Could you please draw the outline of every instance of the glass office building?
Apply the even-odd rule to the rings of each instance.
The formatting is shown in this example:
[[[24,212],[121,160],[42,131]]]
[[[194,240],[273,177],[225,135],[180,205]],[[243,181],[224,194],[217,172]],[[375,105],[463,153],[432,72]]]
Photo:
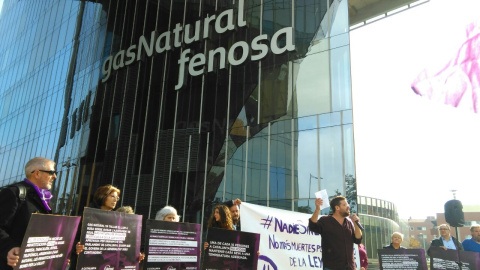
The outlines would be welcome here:
[[[70,0],[27,1],[5,0],[0,17],[0,171],[0,186],[24,178],[23,166],[31,157],[40,156],[54,159],[60,172],[53,189],[55,213],[77,216],[91,201],[93,193],[98,186],[110,183],[122,189],[120,205],[129,205],[146,218],[153,218],[156,211],[168,204],[178,208],[184,221],[201,222],[210,214],[211,206],[221,201],[238,198],[251,203],[310,213],[314,207],[314,192],[326,188],[329,195],[346,194],[355,209],[356,191],[353,137],[347,1],[329,0],[264,1],[260,0],[117,0],[78,1]]]
[[[391,236],[393,232],[401,232],[404,236],[401,246],[408,247],[409,231],[408,224],[405,220],[400,220],[399,217],[396,205],[391,202],[375,198],[363,196],[358,196],[358,214],[364,227],[363,243],[365,246],[367,253],[369,259],[375,259],[371,261],[373,264],[377,263],[378,255],[377,250],[389,245],[391,242]]]

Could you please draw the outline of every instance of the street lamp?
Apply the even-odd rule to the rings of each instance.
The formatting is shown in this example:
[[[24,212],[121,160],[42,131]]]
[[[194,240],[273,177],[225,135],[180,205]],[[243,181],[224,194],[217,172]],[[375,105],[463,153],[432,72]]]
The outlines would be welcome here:
[[[311,197],[311,179],[314,178],[318,180],[320,179],[318,177],[314,176],[310,173],[309,182],[309,194],[308,207],[310,210],[310,205],[309,205]]]
[[[419,238],[421,238],[423,249],[427,248],[425,246],[425,237],[427,236],[422,233],[419,233]]]

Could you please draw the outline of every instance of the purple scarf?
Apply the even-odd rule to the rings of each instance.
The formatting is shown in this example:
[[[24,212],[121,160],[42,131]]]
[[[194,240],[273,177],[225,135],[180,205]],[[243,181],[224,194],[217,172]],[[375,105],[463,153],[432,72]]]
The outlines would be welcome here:
[[[37,195],[41,198],[43,204],[48,211],[51,211],[51,209],[49,205],[49,203],[53,197],[53,196],[49,190],[45,189],[41,189],[37,186],[25,178],[24,181],[32,186],[33,186],[36,191]]]

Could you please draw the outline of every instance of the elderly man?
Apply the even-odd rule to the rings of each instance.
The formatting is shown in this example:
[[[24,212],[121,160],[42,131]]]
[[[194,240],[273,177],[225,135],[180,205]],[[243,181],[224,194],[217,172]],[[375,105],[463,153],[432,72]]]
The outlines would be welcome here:
[[[443,248],[445,250],[449,249],[458,250],[463,250],[463,248],[459,241],[455,238],[451,236],[450,231],[450,226],[446,224],[441,224],[439,227],[439,231],[440,237],[436,239],[432,240],[431,245],[430,247],[434,246]]]
[[[462,243],[462,245],[465,251],[469,251],[478,252],[480,253],[480,225],[476,224],[478,225],[472,225],[470,229],[471,235],[472,236],[471,239],[465,239]]]
[[[347,270],[356,270],[353,253],[353,243],[360,244],[362,239],[362,232],[356,222],[360,219],[354,214],[348,219],[350,215],[350,207],[345,197],[341,196],[337,196],[330,200],[331,215],[319,217],[320,207],[323,203],[322,198],[317,198],[315,202],[316,209],[309,220],[309,227],[310,231],[315,232],[321,235],[323,263],[324,270],[334,270],[338,269]]]
[[[0,270],[6,270],[11,269],[18,264],[20,248],[29,221],[32,213],[36,213],[51,214],[51,209],[49,203],[52,198],[51,193],[47,190],[51,189],[53,181],[56,179],[55,162],[46,158],[36,157],[27,162],[25,169],[26,178],[22,181],[8,186],[0,191]]]
[[[463,250],[462,244],[455,238],[451,236],[450,231],[450,226],[446,224],[442,224],[438,227],[439,231],[440,237],[436,239],[432,240],[431,244],[428,250],[427,249],[427,254],[430,256],[430,251],[431,247],[439,247],[444,249],[445,250],[449,249],[456,250]],[[434,258],[430,257],[430,263],[431,267],[433,264],[433,259]]]

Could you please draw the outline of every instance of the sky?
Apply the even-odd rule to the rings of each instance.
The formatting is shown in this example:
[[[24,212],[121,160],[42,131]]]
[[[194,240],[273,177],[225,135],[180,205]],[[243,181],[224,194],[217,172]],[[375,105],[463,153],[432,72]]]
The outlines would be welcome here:
[[[479,205],[477,184],[480,174],[480,116],[467,109],[456,108],[415,94],[411,88],[412,81],[425,69],[439,72],[457,53],[462,43],[466,38],[466,25],[472,22],[477,15],[474,11],[480,10],[480,0],[461,0],[453,2],[446,0],[432,0],[424,4],[351,31],[350,39],[356,170],[358,195],[378,198],[393,202],[397,207],[401,218],[423,218],[444,212],[444,203],[454,198],[452,190],[456,190],[456,198],[466,205]]]

